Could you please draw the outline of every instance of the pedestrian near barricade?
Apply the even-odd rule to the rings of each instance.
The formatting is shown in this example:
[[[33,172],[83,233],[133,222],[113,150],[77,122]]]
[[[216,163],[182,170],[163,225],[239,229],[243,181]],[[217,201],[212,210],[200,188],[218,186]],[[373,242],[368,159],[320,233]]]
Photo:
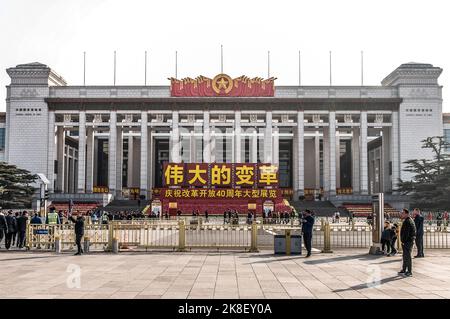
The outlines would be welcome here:
[[[17,229],[17,222],[14,215],[13,216],[13,212],[11,210],[7,213],[9,214],[5,217],[7,225],[7,231],[5,239],[5,247],[8,251],[9,250],[11,246],[13,233],[15,233]]]
[[[4,237],[6,242],[6,235],[8,231],[8,228],[6,219],[3,212],[0,211],[0,245]]]
[[[416,229],[415,224],[411,217],[409,212],[407,209],[403,209],[402,214],[401,212],[401,217],[403,221],[400,233],[400,237],[402,245],[403,256],[402,270],[398,273],[407,276],[412,276],[412,259],[411,255],[414,242],[416,235]]]
[[[417,250],[417,254],[414,258],[423,258],[424,256],[423,246],[424,226],[424,219],[419,209],[415,208],[413,212],[414,216],[414,222],[416,229],[416,235],[415,242]]]
[[[440,211],[437,215],[436,219],[437,221],[437,231],[442,231],[442,222],[443,216],[441,212]]]
[[[393,256],[397,254],[397,250],[395,245],[398,237],[398,224],[395,223],[390,229],[390,233],[391,243],[390,242],[391,248],[391,253],[390,253],[386,256]]]
[[[390,223],[387,221],[385,221],[384,225],[384,229],[382,233],[381,238],[382,250],[383,254],[390,254],[391,250],[391,230]]]
[[[305,247],[307,251],[307,253],[306,257],[310,257],[311,256],[312,248],[312,235],[314,223],[314,218],[312,215],[310,210],[305,210],[304,217],[302,220],[302,230],[304,241]]]
[[[71,215],[69,215],[69,220],[73,222],[75,225],[75,234],[77,249],[77,253],[74,255],[80,255],[84,252],[81,245],[81,241],[84,235],[84,225],[85,221],[84,217],[80,214],[78,214],[76,219]]]
[[[16,226],[14,231],[12,235],[12,246],[14,246],[18,247],[18,243],[17,232],[18,232],[17,227],[17,219],[20,215],[19,212],[16,212],[14,218],[15,218]]]
[[[23,211],[22,215],[18,218],[17,219],[18,239],[18,246],[19,248],[23,248],[25,244],[26,238],[26,232],[28,217],[28,213],[27,211]]]

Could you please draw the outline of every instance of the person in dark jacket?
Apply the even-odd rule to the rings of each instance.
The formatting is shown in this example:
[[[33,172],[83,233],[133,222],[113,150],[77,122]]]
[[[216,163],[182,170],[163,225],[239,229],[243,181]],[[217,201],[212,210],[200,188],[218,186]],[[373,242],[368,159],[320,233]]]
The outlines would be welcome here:
[[[400,237],[402,245],[403,255],[403,261],[402,270],[398,273],[407,276],[412,276],[412,260],[411,255],[414,242],[416,235],[416,229],[415,224],[411,217],[409,212],[407,209],[403,209],[401,216],[403,222],[400,233]]]
[[[22,215],[18,218],[17,217],[17,222],[18,242],[18,246],[19,248],[23,248],[25,244],[26,236],[26,232],[28,217],[28,213],[27,211],[23,211]]]
[[[19,212],[16,212],[14,218],[15,216],[16,226],[14,233],[12,235],[12,246],[17,246],[18,248],[18,244],[17,231],[18,233],[17,226],[17,219],[20,215]]]
[[[389,222],[387,221],[385,221],[384,225],[384,229],[382,233],[381,238],[382,249],[383,253],[390,254],[391,250],[391,227]]]
[[[413,212],[414,218],[414,222],[416,229],[416,237],[415,242],[417,249],[417,255],[413,258],[422,258],[424,257],[423,246],[424,226],[424,218],[421,214],[420,210],[416,207]]]
[[[14,215],[13,216],[13,212],[10,210],[5,218],[6,222],[8,227],[7,228],[8,230],[6,234],[5,243],[5,247],[8,251],[11,246],[12,238],[14,233],[16,233],[17,229],[17,222]]]
[[[42,224],[42,219],[39,217],[38,213],[34,213],[33,216],[30,221],[30,224]]]
[[[312,235],[314,223],[314,217],[311,216],[311,211],[307,210],[306,209],[304,213],[304,217],[302,220],[302,232],[303,234],[305,247],[307,251],[307,253],[306,257],[310,257],[311,256],[312,246]]]
[[[76,219],[71,215],[70,215],[68,219],[74,223],[75,223],[75,233],[77,249],[78,249],[76,254],[74,255],[80,255],[84,252],[81,245],[81,241],[84,235],[84,225],[85,221],[84,217],[80,214],[81,215],[78,215]]]
[[[398,224],[395,223],[390,229],[390,233],[391,243],[390,242],[391,252],[386,256],[393,256],[397,254],[397,250],[395,246],[397,240],[398,234]]]
[[[3,212],[0,211],[0,244],[5,236],[6,238],[6,234],[8,233],[8,228],[6,219],[3,213]],[[6,239],[5,240],[6,242]]]

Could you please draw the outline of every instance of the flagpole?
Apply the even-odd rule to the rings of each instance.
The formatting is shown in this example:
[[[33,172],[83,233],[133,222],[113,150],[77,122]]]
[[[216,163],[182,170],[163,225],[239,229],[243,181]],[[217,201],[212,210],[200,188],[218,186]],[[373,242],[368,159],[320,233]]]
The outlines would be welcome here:
[[[298,55],[299,61],[298,60],[299,71],[298,69],[299,73],[299,79],[298,77],[299,82],[299,86],[301,86],[301,52],[299,49],[298,53],[299,57]]]
[[[223,74],[223,45],[221,45],[221,74]]]
[[[364,53],[365,52],[361,51],[361,86],[365,85],[364,84]]]
[[[333,52],[329,51],[329,70],[330,82],[330,86],[332,86],[332,53]]]
[[[116,51],[114,51],[114,87],[116,84]]]
[[[268,63],[268,78],[270,78],[270,51],[268,51],[267,54],[268,54],[267,58],[268,60],[267,59]]]
[[[86,86],[86,81],[85,83],[86,75],[86,52],[83,52],[83,86]]]
[[[147,83],[147,51],[145,51],[145,65],[144,80],[144,84],[146,87]]]
[[[177,51],[175,51],[175,78],[177,78]]]

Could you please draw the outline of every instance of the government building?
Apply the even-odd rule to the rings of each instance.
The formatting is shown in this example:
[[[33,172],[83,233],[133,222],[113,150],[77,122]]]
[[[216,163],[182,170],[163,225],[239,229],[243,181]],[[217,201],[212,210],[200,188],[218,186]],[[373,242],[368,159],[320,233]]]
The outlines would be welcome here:
[[[200,188],[217,189],[225,185],[232,199],[241,188],[237,182],[237,175],[223,185],[212,186],[214,169],[228,169],[237,174],[238,170],[252,168],[256,183],[263,177],[257,171],[266,164],[276,168],[276,184],[267,187],[292,203],[324,199],[337,207],[345,203],[370,203],[371,194],[383,192],[387,203],[398,209],[407,204],[408,200],[396,192],[399,179],[406,180],[412,178],[404,169],[406,160],[431,158],[429,150],[421,148],[423,139],[432,136],[450,136],[450,117],[442,114],[442,88],[437,81],[443,69],[430,64],[414,63],[402,64],[383,79],[380,86],[277,86],[275,77],[268,79],[241,77],[233,78],[225,74],[180,79],[170,78],[164,86],[71,86],[51,68],[41,63],[20,64],[6,70],[12,81],[7,87],[6,113],[0,114],[0,160],[46,176],[51,201],[62,203],[71,199],[79,203],[122,201],[126,199],[159,200],[170,196],[178,209],[196,208],[180,195],[178,201],[174,196],[178,186],[170,186],[168,167],[179,164],[180,170],[197,169],[206,175],[208,185],[188,186],[187,174],[180,190]],[[208,201],[209,209],[215,213],[224,208],[218,198]],[[268,194],[262,185],[258,194]],[[256,201],[258,214],[263,203]],[[225,171],[216,172],[226,180]],[[239,192],[240,206],[245,200]],[[229,206],[232,200],[223,196]]]

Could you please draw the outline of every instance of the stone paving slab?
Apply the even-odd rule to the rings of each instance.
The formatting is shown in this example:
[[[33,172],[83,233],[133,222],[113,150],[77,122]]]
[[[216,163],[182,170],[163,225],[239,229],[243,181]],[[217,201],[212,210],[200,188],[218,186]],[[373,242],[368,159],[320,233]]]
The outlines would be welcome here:
[[[0,298],[35,298],[56,299],[65,298],[100,299],[131,298],[142,299],[189,298],[262,299],[316,298],[327,299],[381,299],[402,298],[411,299],[450,298],[450,250],[426,250],[426,258],[413,260],[414,276],[409,278],[398,276],[397,272],[401,266],[401,257],[369,256],[366,249],[342,249],[330,254],[314,253],[312,257],[274,255],[270,250],[254,253],[219,251],[209,252],[205,251],[180,253],[174,252],[121,253],[117,255],[102,253],[78,256],[45,252],[7,252],[0,249]]]

